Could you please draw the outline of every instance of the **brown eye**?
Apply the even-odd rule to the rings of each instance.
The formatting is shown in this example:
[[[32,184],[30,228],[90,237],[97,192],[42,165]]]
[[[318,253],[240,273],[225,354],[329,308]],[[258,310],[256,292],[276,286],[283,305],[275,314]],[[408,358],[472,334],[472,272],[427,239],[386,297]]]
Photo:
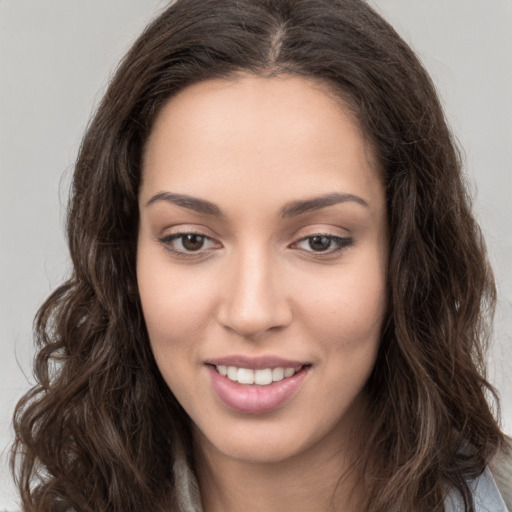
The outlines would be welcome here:
[[[191,233],[182,236],[182,247],[188,251],[195,251],[200,250],[203,246],[205,241],[205,237],[201,235]]]
[[[302,250],[311,254],[326,255],[332,255],[339,252],[353,244],[353,239],[349,237],[343,237],[327,234],[315,234],[304,238],[303,238],[294,244],[294,246]]]
[[[320,252],[328,250],[331,246],[332,242],[332,238],[325,236],[314,236],[309,238],[309,245],[312,250],[316,252]]]
[[[182,232],[169,235],[159,239],[160,243],[169,251],[175,255],[181,257],[206,255],[214,249],[218,249],[223,246],[213,239],[201,233],[187,232]]]

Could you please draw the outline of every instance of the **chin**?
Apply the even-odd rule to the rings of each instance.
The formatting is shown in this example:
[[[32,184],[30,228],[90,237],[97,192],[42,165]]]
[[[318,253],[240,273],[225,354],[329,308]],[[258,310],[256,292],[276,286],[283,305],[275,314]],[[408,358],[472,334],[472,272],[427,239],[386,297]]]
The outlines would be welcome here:
[[[322,451],[321,446],[330,447],[324,455],[332,455],[333,440],[337,444],[336,439],[343,439],[348,422],[325,418],[324,422],[308,422],[304,417],[299,421],[286,421],[282,418],[273,417],[273,419],[255,418],[231,422],[227,425],[220,421],[209,423],[203,431],[196,426],[194,436],[200,449],[235,461],[257,464],[264,464],[281,463],[305,455],[310,451]]]
[[[207,441],[203,433],[200,437],[210,445],[210,450],[214,451],[218,454],[235,461],[256,464],[267,464],[283,462],[292,458],[300,453],[303,449],[302,444],[297,439],[288,437],[284,434],[278,434],[272,435],[263,434],[258,436],[232,435],[216,439],[212,435]]]

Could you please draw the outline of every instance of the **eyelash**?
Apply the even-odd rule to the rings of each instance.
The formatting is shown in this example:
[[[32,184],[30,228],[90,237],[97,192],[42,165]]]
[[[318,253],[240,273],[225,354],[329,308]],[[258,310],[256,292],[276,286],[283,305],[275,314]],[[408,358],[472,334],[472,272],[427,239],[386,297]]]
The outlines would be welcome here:
[[[335,255],[353,244],[353,238],[349,237],[342,237],[326,233],[314,233],[296,241],[291,245],[296,246],[302,242],[310,241],[315,238],[320,237],[328,239],[330,243],[329,248],[324,251],[317,251],[311,250],[306,252],[316,257],[329,256]],[[205,252],[202,247],[196,251],[178,250],[172,247],[173,242],[180,239],[183,241],[184,237],[194,235],[203,239],[203,241],[213,241],[210,237],[199,232],[190,231],[173,234],[160,238],[159,241],[168,251],[177,256],[183,258],[191,258],[203,255]],[[338,246],[334,249],[330,248],[333,243]]]

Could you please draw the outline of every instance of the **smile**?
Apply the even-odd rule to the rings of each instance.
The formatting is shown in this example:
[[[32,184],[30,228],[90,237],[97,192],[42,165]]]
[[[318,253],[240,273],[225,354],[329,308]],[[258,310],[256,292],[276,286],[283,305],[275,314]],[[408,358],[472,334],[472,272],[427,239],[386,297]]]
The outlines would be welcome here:
[[[249,414],[259,414],[271,411],[285,405],[288,400],[299,392],[311,368],[311,364],[302,364],[289,361],[283,366],[273,366],[277,363],[267,362],[267,367],[263,366],[263,362],[259,361],[256,368],[248,368],[244,366],[255,366],[247,363],[242,367],[243,362],[239,361],[240,366],[235,366],[234,360],[231,364],[206,364],[213,389],[223,405],[234,411]]]
[[[293,376],[301,367],[296,368],[290,367],[282,367],[258,369],[254,370],[249,368],[245,368],[233,366],[218,365],[214,367],[220,375],[225,376],[230,380],[240,384],[266,386],[271,384]]]

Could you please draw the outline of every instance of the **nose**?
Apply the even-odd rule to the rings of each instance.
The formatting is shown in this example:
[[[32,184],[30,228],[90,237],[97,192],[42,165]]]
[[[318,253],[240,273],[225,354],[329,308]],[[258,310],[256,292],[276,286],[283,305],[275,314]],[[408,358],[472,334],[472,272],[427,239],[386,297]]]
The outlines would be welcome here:
[[[256,340],[264,337],[266,333],[284,328],[292,322],[292,309],[286,294],[286,288],[282,274],[279,276],[279,269],[274,257],[262,250],[252,249],[246,250],[229,262],[229,269],[225,278],[221,277],[221,302],[218,309],[218,319],[223,327],[245,339]]]

